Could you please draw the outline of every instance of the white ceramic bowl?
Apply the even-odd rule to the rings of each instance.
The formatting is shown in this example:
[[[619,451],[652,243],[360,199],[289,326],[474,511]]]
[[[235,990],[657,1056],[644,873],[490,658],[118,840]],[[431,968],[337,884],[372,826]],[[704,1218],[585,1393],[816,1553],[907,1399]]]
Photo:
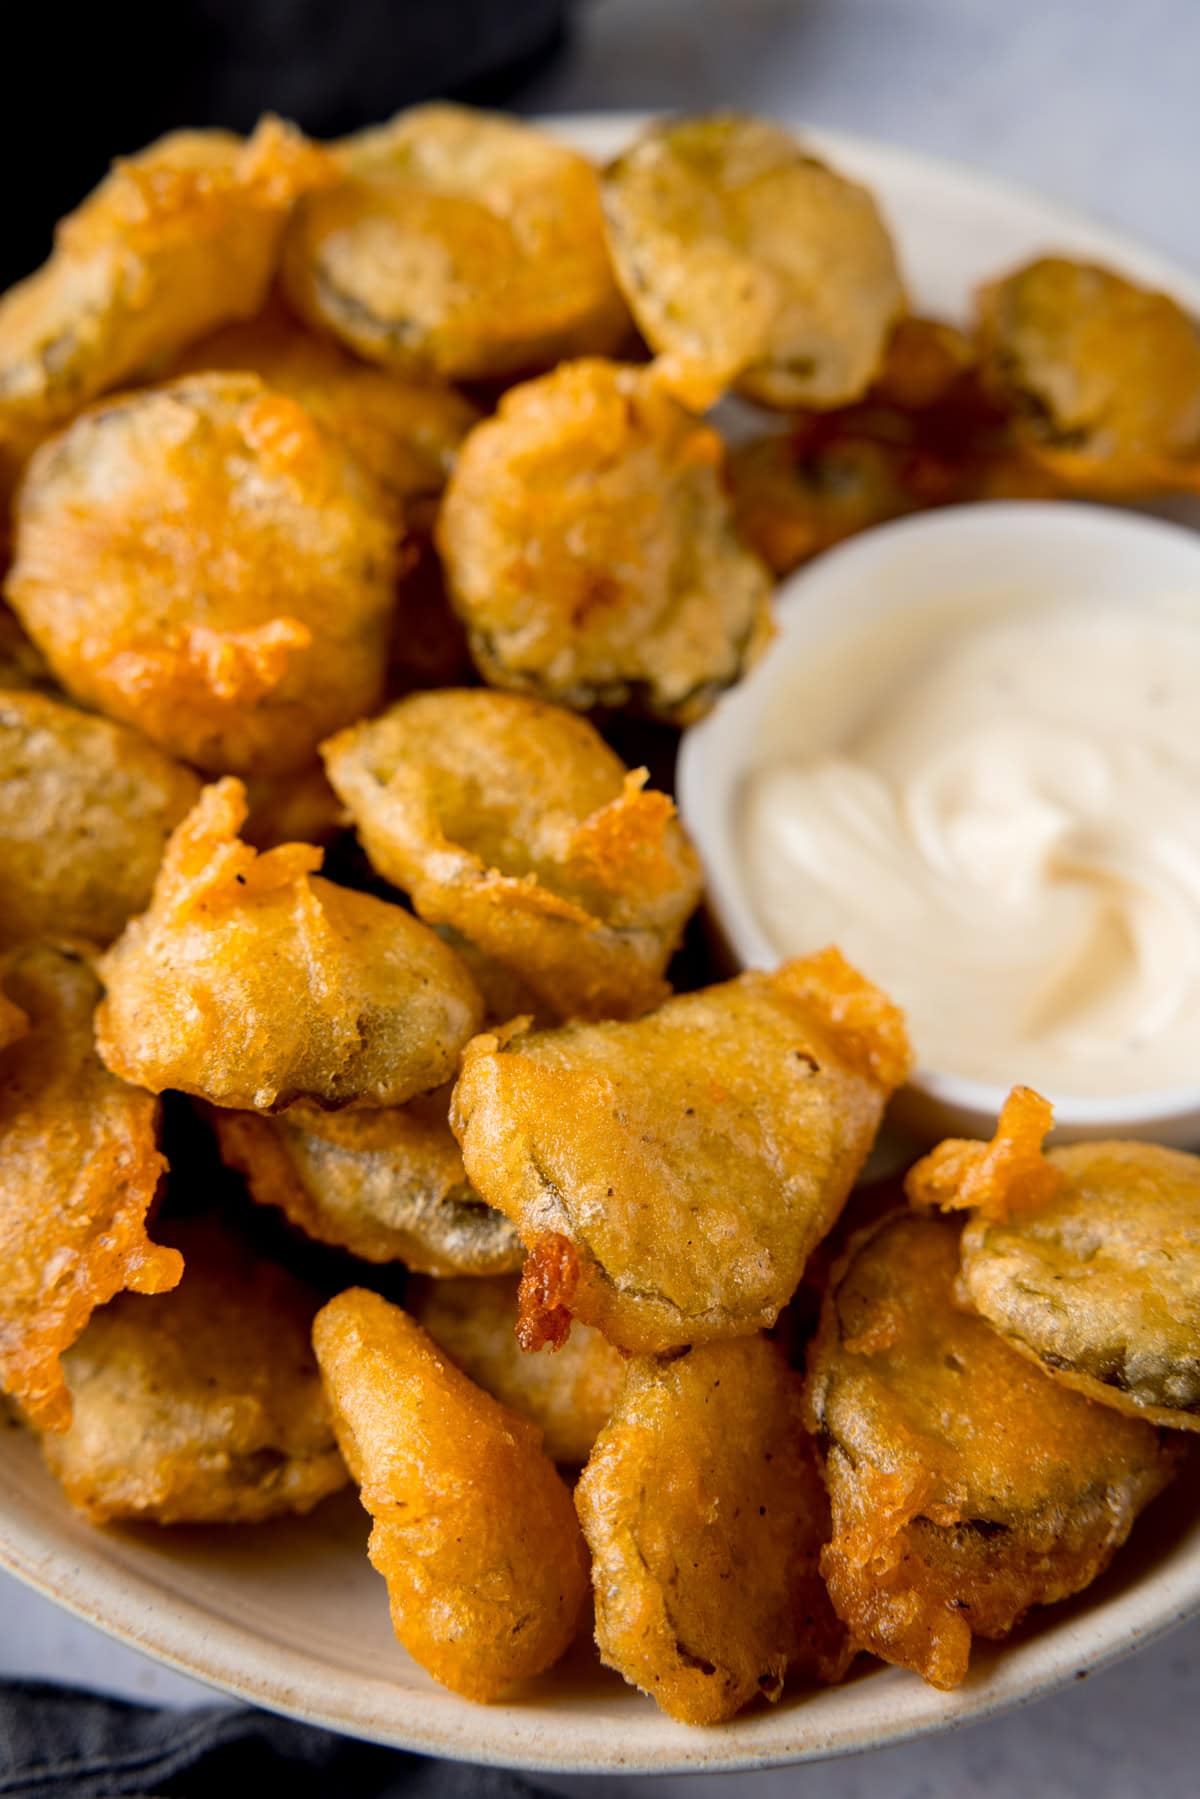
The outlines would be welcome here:
[[[862,1666],[841,1688],[789,1692],[777,1707],[760,1706],[722,1728],[690,1731],[602,1669],[584,1644],[551,1676],[504,1703],[480,1708],[436,1686],[402,1651],[391,1633],[383,1585],[366,1560],[367,1519],[351,1494],[338,1495],[306,1518],[237,1529],[96,1529],[70,1509],[25,1432],[5,1429],[0,1412],[0,1563],[88,1621],[186,1673],[249,1701],[336,1730],[430,1753],[535,1769],[610,1773],[724,1770],[785,1764],[860,1750],[969,1723],[1034,1698],[1132,1651],[1200,1610],[1200,1525],[1183,1484],[1156,1503],[1106,1576],[1076,1600],[1034,1615],[1005,1646],[977,1645],[967,1681],[956,1693],[939,1693],[903,1671]],[[833,161],[874,188],[894,230],[915,305],[959,317],[973,285],[991,273],[1052,249],[1111,262],[1139,280],[1168,289],[1200,315],[1200,282],[1159,256],[1070,212],[962,169],[845,134],[805,133]],[[642,120],[629,114],[552,120],[565,138],[597,158],[616,154]]]
[[[704,860],[710,915],[735,964],[770,968],[780,959],[756,914],[740,837],[740,804],[747,775],[770,752],[803,745],[804,755],[832,748],[908,671],[892,631],[873,648],[872,624],[895,614],[914,619],[912,663],[927,653],[930,634],[970,618],[1034,607],[1047,596],[1068,604],[1123,604],[1191,611],[1200,629],[1200,532],[1136,513],[1080,503],[984,503],[933,512],[879,527],[816,559],[781,585],[777,598],[779,633],[759,666],[683,741],[678,774],[679,810]],[[1106,1098],[1055,1098],[1059,1138],[1140,1137],[1187,1148],[1200,1143],[1200,1080],[1177,1088]],[[893,1120],[915,1138],[929,1140],[948,1134],[989,1136],[1008,1087],[962,1078],[949,1069],[919,1068],[895,1109]],[[805,687],[806,665],[816,670]]]

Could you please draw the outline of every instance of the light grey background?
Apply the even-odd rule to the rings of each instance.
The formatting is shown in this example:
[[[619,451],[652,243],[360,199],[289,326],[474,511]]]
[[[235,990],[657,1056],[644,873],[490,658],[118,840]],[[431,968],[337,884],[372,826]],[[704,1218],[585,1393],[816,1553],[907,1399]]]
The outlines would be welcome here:
[[[1200,270],[1200,211],[1196,200],[1200,131],[1200,0],[589,0],[584,1],[573,46],[526,96],[530,111],[738,104],[861,133],[969,163],[1079,206]],[[1064,1799],[1174,1799],[1200,1792],[1200,1628],[1197,1622],[1119,1667],[1021,1713],[944,1738],[820,1767],[732,1777],[567,1780],[542,1783],[595,1799],[735,1799],[875,1799],[1006,1799],[1015,1794]],[[66,1680],[151,1701],[194,1702],[207,1696],[201,1688],[106,1640],[0,1574],[0,1672]]]

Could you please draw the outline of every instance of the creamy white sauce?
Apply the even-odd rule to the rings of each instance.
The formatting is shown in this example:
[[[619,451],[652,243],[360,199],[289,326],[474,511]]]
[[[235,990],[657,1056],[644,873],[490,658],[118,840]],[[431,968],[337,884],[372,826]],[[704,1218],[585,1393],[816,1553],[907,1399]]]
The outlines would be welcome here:
[[[878,693],[870,713],[822,753],[786,750],[786,727],[747,786],[743,818],[749,881],[762,927],[782,955],[833,942],[905,1007],[921,1068],[1002,1084],[1028,1082],[1056,1098],[1111,1095],[1200,1082],[1200,627],[1185,615],[1130,608],[1038,610],[937,635],[915,667]],[[805,718],[804,669],[788,697],[797,722]]]

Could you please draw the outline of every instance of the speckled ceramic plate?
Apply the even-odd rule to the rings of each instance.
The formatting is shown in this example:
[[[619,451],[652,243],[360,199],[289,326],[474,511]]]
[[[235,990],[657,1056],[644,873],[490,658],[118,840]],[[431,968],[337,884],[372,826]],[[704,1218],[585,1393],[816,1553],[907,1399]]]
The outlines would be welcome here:
[[[1075,1602],[1044,1613],[1001,1649],[979,1648],[967,1683],[952,1696],[937,1693],[909,1674],[866,1666],[840,1689],[796,1693],[717,1729],[690,1730],[674,1723],[598,1664],[583,1643],[563,1667],[506,1704],[478,1708],[439,1688],[406,1657],[391,1635],[383,1586],[365,1561],[366,1519],[352,1497],[343,1494],[306,1519],[245,1529],[95,1530],[72,1513],[42,1469],[32,1441],[0,1423],[0,1562],[65,1607],[140,1650],[243,1699],[347,1733],[427,1752],[536,1769],[570,1771],[710,1771],[781,1764],[875,1747],[965,1723],[1036,1697],[1129,1652],[1200,1609],[1200,1519],[1189,1518],[1188,1492],[1180,1485],[1147,1513],[1108,1576]],[[1101,258],[1170,290],[1200,314],[1200,283],[1160,258],[1036,199],[954,168],[851,138],[813,133],[816,144],[875,190],[893,225],[917,305],[956,315],[977,279],[1051,248]],[[638,121],[607,116],[556,121],[553,128],[600,158],[617,150]]]

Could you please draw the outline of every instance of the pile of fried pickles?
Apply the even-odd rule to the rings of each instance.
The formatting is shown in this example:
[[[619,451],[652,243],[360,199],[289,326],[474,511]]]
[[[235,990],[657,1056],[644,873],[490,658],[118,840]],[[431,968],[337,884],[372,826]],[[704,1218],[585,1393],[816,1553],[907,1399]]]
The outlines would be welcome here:
[[[0,1383],[71,1501],[95,1520],[243,1524],[306,1511],[350,1481],[360,1490],[399,1641],[440,1683],[483,1702],[551,1669],[593,1617],[600,1657],[677,1720],[710,1725],[874,1655],[949,1689],[965,1679],[971,1645],[1093,1581],[1173,1474],[1200,1419],[1200,1158],[1119,1141],[1045,1150],[1047,1102],[1017,1086],[989,1143],[943,1142],[899,1180],[852,1191],[913,1055],[899,1010],[834,949],[674,993],[667,976],[702,893],[701,868],[668,796],[612,748],[698,719],[768,645],[773,578],[856,530],[918,508],[992,496],[1147,495],[1200,489],[1200,337],[1176,304],[1105,269],[1047,256],[982,289],[968,330],[911,313],[891,236],[871,196],[774,125],[732,113],[655,122],[605,171],[524,123],[440,103],[328,146],[269,118],[249,137],[182,131],[121,162],[59,229],[47,264],[0,300],[0,467],[7,573],[0,622]],[[703,414],[729,394],[756,425],[732,450]]]

